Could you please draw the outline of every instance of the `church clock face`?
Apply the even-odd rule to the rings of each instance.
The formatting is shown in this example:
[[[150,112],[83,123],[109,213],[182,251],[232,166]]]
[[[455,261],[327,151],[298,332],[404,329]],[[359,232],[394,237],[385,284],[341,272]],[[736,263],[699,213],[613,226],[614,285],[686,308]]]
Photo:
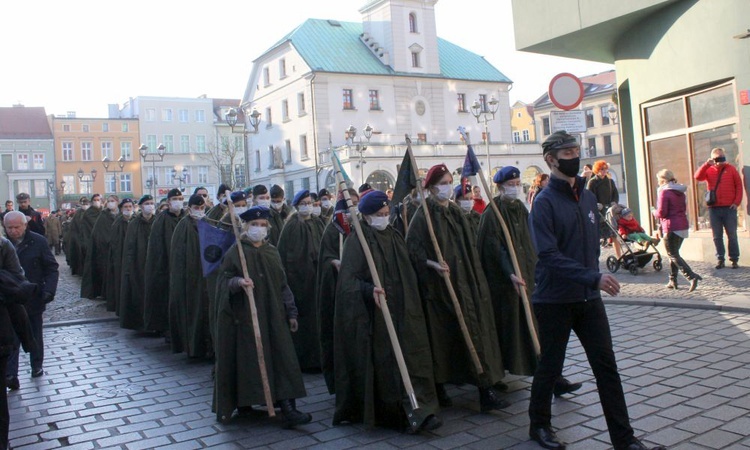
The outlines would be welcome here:
[[[415,109],[416,113],[420,116],[424,115],[426,108],[425,104],[422,100],[418,100],[415,104]]]

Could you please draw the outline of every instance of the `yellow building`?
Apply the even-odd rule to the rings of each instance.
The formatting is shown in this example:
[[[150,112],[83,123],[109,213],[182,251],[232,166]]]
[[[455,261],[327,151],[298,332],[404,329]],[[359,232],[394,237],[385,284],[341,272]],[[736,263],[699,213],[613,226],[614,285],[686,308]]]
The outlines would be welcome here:
[[[56,187],[64,185],[60,204],[64,207],[74,206],[81,196],[90,196],[95,193],[105,195],[116,194],[122,198],[128,197],[135,198],[142,196],[141,163],[138,151],[139,145],[139,119],[114,119],[63,117],[49,116],[54,139],[56,167]],[[108,169],[102,160],[108,158]]]
[[[513,143],[528,143],[537,141],[536,136],[534,117],[534,106],[526,104],[517,100],[511,108],[511,116],[510,120],[512,137]]]

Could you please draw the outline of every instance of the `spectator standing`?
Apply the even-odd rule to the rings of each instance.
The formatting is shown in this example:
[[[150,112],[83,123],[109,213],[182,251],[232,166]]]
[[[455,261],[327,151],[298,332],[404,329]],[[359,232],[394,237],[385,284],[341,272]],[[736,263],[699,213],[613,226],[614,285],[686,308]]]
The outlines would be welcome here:
[[[537,174],[528,192],[527,199],[527,204],[530,210],[531,210],[535,196],[549,183],[549,174],[541,173]]]
[[[41,213],[33,209],[30,204],[30,197],[28,193],[20,193],[15,197],[18,203],[19,211],[28,217],[27,227],[32,231],[43,236],[44,236],[45,232]]]
[[[48,217],[44,224],[46,232],[45,235],[50,246],[50,248],[54,248],[55,255],[60,255],[61,251],[61,243],[62,231],[59,211],[53,211]]]
[[[482,214],[487,205],[486,201],[482,198],[480,186],[473,186],[473,208],[477,213]]]

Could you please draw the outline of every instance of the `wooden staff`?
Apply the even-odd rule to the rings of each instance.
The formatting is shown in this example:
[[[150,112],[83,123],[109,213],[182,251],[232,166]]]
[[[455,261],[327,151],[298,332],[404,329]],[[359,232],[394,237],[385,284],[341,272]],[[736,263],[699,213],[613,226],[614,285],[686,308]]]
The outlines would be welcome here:
[[[506,241],[511,258],[514,272],[516,277],[523,279],[514,245],[508,228],[493,198],[489,198],[489,203],[496,217],[499,222]],[[533,318],[533,314],[525,286],[519,286],[525,316],[537,360],[540,356],[540,345],[536,328]],[[482,168],[478,166],[478,173],[481,181],[486,192],[490,195],[490,190]],[[459,127],[459,131],[466,141],[467,147],[471,148],[468,137],[462,127]]]
[[[470,354],[470,356],[478,374],[482,374],[484,370],[478,356],[466,324],[461,307],[459,303],[448,272],[441,270],[440,272],[444,280],[453,304],[460,328]],[[407,149],[415,176],[420,197],[421,207],[424,212],[428,230],[436,255],[438,264],[443,265],[444,261],[441,251],[434,232],[429,210],[424,193],[415,158],[412,152],[410,138],[406,134]]]
[[[260,331],[257,310],[254,298],[253,289],[249,286],[243,286],[244,291],[247,296],[250,309],[255,341],[259,367],[263,389],[269,417],[275,417],[275,411],[274,404],[270,389],[264,355],[262,339]],[[243,273],[244,279],[250,279],[239,230],[239,219],[235,214],[234,204],[231,200],[231,191],[226,191],[226,197],[232,223],[232,227],[235,237]]]
[[[382,313],[397,363],[404,387],[413,409],[418,409],[419,407],[398,339],[385,296],[378,293],[380,309]],[[369,247],[363,233],[360,222],[357,218],[357,209],[354,205],[351,199],[346,182],[343,178],[340,163],[337,157],[333,157],[334,167],[340,188],[346,201],[361,247],[365,255],[370,273],[373,279],[373,283],[377,288],[382,289],[382,285]]]

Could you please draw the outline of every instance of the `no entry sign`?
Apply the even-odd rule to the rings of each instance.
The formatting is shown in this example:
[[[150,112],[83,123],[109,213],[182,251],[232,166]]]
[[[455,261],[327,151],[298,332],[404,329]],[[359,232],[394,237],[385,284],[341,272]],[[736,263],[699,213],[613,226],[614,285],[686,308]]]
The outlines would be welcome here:
[[[553,104],[557,107],[566,111],[576,108],[581,102],[584,96],[584,88],[582,83],[579,78],[572,74],[568,73],[561,73],[553,77],[549,85],[548,94]]]

